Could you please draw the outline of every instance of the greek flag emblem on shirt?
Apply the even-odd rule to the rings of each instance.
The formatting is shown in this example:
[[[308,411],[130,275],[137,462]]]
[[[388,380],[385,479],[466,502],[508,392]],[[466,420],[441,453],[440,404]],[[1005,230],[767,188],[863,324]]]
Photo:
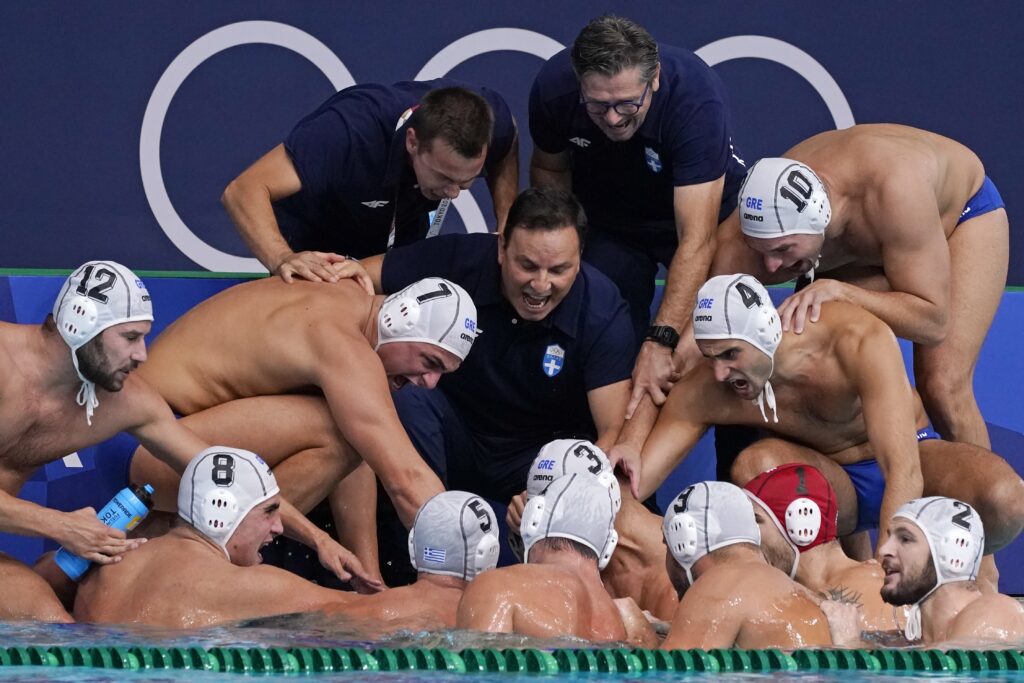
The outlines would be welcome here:
[[[652,172],[657,173],[661,171],[663,167],[659,155],[654,150],[649,147],[644,148],[645,161],[648,167],[650,168]]]
[[[557,344],[547,346],[543,359],[542,365],[543,373],[549,377],[554,377],[559,374],[564,364],[565,350]]]
[[[443,564],[446,559],[446,549],[437,549],[429,547],[423,547],[423,561],[431,563]]]

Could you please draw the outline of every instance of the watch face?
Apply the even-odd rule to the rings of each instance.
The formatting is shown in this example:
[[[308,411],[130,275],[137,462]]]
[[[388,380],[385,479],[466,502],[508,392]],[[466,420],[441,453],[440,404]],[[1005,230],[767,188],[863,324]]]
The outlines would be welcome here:
[[[649,328],[646,338],[655,341],[660,344],[674,349],[678,343],[679,339],[679,335],[674,329],[668,326],[653,326]]]

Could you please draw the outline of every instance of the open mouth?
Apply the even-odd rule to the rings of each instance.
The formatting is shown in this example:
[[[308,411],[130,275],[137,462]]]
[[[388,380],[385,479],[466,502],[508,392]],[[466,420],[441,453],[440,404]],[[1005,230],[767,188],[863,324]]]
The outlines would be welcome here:
[[[409,382],[408,378],[404,376],[396,376],[389,378],[389,382],[391,390],[397,392]]]
[[[791,266],[786,269],[789,272],[800,275],[807,273],[812,269],[813,263],[809,260],[805,259],[796,262]]]
[[[522,299],[527,309],[531,311],[538,311],[542,310],[551,298],[550,294],[545,296],[538,296],[523,292]]]

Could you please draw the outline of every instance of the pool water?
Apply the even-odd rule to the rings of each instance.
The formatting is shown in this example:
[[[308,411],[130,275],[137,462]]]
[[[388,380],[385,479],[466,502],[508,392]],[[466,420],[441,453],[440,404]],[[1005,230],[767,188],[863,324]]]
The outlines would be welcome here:
[[[136,650],[135,661],[145,663],[142,652],[150,653],[156,668],[131,670],[112,669],[108,659],[104,669],[75,666],[0,666],[0,681],[222,681],[252,676],[267,681],[306,679],[386,683],[515,683],[552,677],[553,673],[524,673],[532,668],[580,679],[666,683],[686,678],[726,681],[778,680],[811,683],[816,681],[951,680],[999,679],[1024,682],[1024,657],[1011,653],[985,659],[985,653],[966,653],[953,660],[936,651],[889,650],[871,655],[863,651],[842,652],[840,657],[818,651],[796,652],[791,659],[777,651],[713,651],[709,653],[656,654],[669,666],[654,665],[654,656],[625,648],[588,649],[588,643],[572,638],[540,640],[507,634],[486,634],[463,631],[416,631],[413,625],[394,634],[369,637],[380,625],[350,618],[317,614],[291,614],[192,631],[130,626],[64,625],[0,622],[0,660],[18,661],[8,648],[32,648],[68,663],[80,661],[67,653],[85,653],[86,661],[102,662],[89,653],[90,645],[105,652]],[[170,664],[169,652],[192,652],[221,671],[183,668]],[[295,672],[279,676],[261,673],[273,657],[290,662]],[[934,670],[937,661],[970,671],[929,673],[897,670],[911,668]],[[865,661],[880,661],[883,671],[845,670]],[[366,671],[357,666],[341,666],[338,657],[350,663],[369,660],[382,671]],[[312,666],[317,656],[335,657],[333,668]],[[1013,670],[986,671],[996,660]],[[746,666],[756,673],[739,672]],[[59,652],[43,648],[69,648]]]

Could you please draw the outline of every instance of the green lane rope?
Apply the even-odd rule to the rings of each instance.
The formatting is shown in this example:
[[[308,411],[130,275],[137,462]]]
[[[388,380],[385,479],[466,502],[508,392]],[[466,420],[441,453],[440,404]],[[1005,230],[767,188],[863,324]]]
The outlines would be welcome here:
[[[806,649],[787,653],[777,649],[651,650],[618,648],[557,650],[472,648],[455,651],[442,648],[327,648],[305,647],[215,647],[95,646],[32,646],[0,647],[0,667],[75,667],[134,670],[145,669],[190,669],[246,675],[301,675],[357,671],[435,671],[453,674],[508,673],[547,675],[570,673],[640,676],[648,672],[702,673],[729,672],[752,673],[855,670],[886,672],[970,673],[1024,671],[1024,650]]]

